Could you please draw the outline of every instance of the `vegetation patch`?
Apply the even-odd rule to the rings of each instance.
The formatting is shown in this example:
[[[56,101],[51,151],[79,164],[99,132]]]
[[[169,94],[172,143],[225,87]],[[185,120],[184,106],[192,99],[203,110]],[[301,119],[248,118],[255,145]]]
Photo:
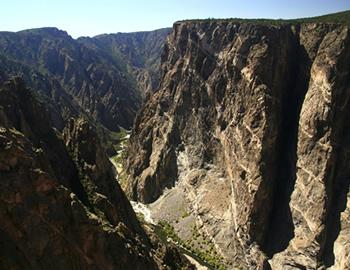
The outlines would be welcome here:
[[[212,269],[221,270],[225,270],[227,267],[225,261],[223,257],[219,255],[214,244],[204,233],[200,233],[195,225],[192,229],[192,238],[187,240],[181,239],[177,234],[173,226],[164,220],[159,222],[155,229],[155,231],[158,236],[162,241],[167,242],[172,241],[178,246],[186,251],[190,254],[194,255],[194,257],[198,258],[205,263]]]
[[[113,139],[119,142],[117,143],[113,146],[115,151],[117,154],[111,157],[111,160],[116,169],[118,173],[118,180],[123,190],[125,190],[127,182],[127,177],[126,173],[124,169],[124,163],[127,157],[127,154],[125,150],[127,144],[128,138],[128,134],[127,130],[123,129],[122,128],[120,132],[113,132]]]
[[[138,220],[142,225],[146,225],[148,223],[145,221],[145,217],[144,214],[137,212],[135,212],[136,216]]]
[[[185,218],[189,216],[190,216],[190,212],[189,214],[185,209],[182,213],[181,218]]]

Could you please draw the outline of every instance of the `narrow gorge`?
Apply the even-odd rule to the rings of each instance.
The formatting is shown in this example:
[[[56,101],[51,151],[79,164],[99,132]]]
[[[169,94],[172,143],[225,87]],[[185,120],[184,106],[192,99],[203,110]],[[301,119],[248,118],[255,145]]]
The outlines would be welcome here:
[[[254,269],[261,270],[350,270],[350,136],[347,118],[350,114],[350,11],[326,16],[293,20],[210,19],[177,21],[172,27],[146,32],[104,34],[93,37],[72,38],[67,32],[51,27],[12,32],[0,32],[0,269],[9,270],[69,269],[104,270],[196,270]]]

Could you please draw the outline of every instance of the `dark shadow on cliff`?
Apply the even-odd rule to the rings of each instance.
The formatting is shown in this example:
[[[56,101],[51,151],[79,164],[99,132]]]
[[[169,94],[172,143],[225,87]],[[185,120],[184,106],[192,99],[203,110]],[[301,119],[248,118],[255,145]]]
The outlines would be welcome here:
[[[334,181],[328,189],[327,196],[331,198],[331,202],[328,208],[328,214],[326,222],[327,227],[326,232],[326,237],[323,251],[321,256],[324,264],[327,268],[335,264],[334,248],[334,244],[340,233],[341,229],[341,215],[347,206],[347,197],[350,187],[350,158],[349,154],[350,144],[350,124],[347,117],[350,115],[350,104],[348,103],[345,112],[341,112],[337,115],[343,115],[343,122],[338,125],[343,127],[342,133],[340,135],[341,137],[339,142],[331,142],[338,154],[336,160]],[[345,85],[349,85],[349,79]]]
[[[282,120],[279,142],[279,150],[275,185],[273,194],[274,194],[272,209],[270,215],[270,222],[262,248],[269,258],[276,253],[280,252],[287,248],[289,242],[294,236],[294,226],[291,211],[289,204],[296,180],[296,172],[298,133],[299,119],[302,106],[308,87],[310,72],[311,62],[307,53],[303,47],[299,45],[297,40],[294,40],[297,50],[293,52],[289,59],[290,63],[289,86],[283,90],[288,91],[283,101]]]
[[[324,264],[327,268],[333,265],[335,261],[334,250],[334,243],[339,235],[341,228],[341,213],[346,209],[347,201],[347,194],[349,191],[350,180],[350,176],[346,176],[348,177],[339,179],[339,182],[334,190],[334,194],[338,197],[334,201],[331,207],[332,211],[330,211],[329,222],[327,229],[327,236],[324,248],[323,257]]]

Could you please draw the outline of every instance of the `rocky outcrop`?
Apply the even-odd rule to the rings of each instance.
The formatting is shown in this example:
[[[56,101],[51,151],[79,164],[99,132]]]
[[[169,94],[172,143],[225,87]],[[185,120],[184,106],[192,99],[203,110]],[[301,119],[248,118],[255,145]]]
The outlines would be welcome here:
[[[143,232],[138,222],[135,214],[132,210],[130,204],[125,196],[118,183],[115,176],[116,173],[112,170],[111,164],[100,143],[96,133],[86,120],[81,119],[75,120],[71,119],[68,123],[63,133],[63,138],[76,165],[79,170],[80,179],[92,205],[98,211],[105,215],[105,219],[112,224],[117,224],[121,221],[129,227],[133,232],[142,234]]]
[[[208,21],[176,22],[162,54],[162,79],[159,89],[147,99],[136,119],[128,150],[127,170],[130,176],[128,190],[129,197],[148,203],[156,201],[165,189],[177,185],[186,186],[185,196],[203,229],[210,234],[232,268],[255,269],[313,269],[332,266],[338,270],[345,265],[349,239],[346,235],[348,219],[346,203],[349,184],[347,148],[348,144],[346,118],[349,114],[348,93],[350,40],[348,26],[318,23],[273,25],[248,22],[222,21]]]
[[[16,130],[24,135],[35,147],[43,150],[43,155],[45,155],[50,164],[51,172],[63,185],[73,190],[73,192],[79,196],[81,200],[85,201],[85,196],[82,188],[78,181],[78,173],[74,164],[71,160],[62,140],[60,140],[52,126],[53,126],[47,115],[47,108],[40,102],[38,102],[33,92],[27,89],[23,80],[19,77],[1,82],[0,107],[0,126],[10,129]]]
[[[155,269],[192,269],[191,266],[175,248],[165,246],[154,236],[149,238],[137,220],[134,212],[116,180],[112,167],[104,152],[93,128],[84,120],[71,120],[64,131],[63,138],[52,126],[47,115],[45,106],[37,100],[34,94],[25,87],[23,80],[17,78],[1,83],[0,88],[0,269],[6,269]]]
[[[1,243],[0,249],[1,253],[0,265],[2,269],[73,269],[77,268],[90,269],[157,269],[155,262],[150,258],[147,251],[122,222],[114,226],[107,223],[103,223],[99,217],[89,210],[70,190],[59,184],[57,180],[50,175],[41,162],[45,162],[40,155],[40,149],[34,149],[24,136],[6,129],[1,129],[1,178],[1,227],[0,231]]]

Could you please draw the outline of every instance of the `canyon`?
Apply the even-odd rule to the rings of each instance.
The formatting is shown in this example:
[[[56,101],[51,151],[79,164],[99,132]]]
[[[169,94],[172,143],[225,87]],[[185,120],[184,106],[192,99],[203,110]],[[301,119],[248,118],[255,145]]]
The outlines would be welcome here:
[[[107,34],[73,39],[64,31],[53,28],[34,29],[17,32],[0,32],[0,269],[227,269],[350,269],[350,177],[349,164],[350,138],[348,133],[350,65],[350,29],[348,21],[340,21],[336,18],[349,18],[349,11],[338,15],[289,21],[229,19],[188,20],[175,22],[173,27],[146,32]]]
[[[195,226],[210,238],[227,263],[229,269],[323,269],[348,269],[349,239],[348,193],[349,189],[347,116],[349,112],[349,63],[350,43],[348,26],[320,23],[270,25],[213,20],[215,21],[188,21],[175,23],[173,31],[167,41],[162,56],[162,80],[159,88],[145,103],[136,119],[128,150],[126,166],[128,178],[127,194],[133,199],[146,203],[159,204],[154,208],[163,212],[172,211],[170,206],[177,202],[192,216],[191,226]],[[174,209],[173,217],[166,217],[178,230],[179,234],[189,234],[186,226],[190,217],[182,217],[182,210]]]

